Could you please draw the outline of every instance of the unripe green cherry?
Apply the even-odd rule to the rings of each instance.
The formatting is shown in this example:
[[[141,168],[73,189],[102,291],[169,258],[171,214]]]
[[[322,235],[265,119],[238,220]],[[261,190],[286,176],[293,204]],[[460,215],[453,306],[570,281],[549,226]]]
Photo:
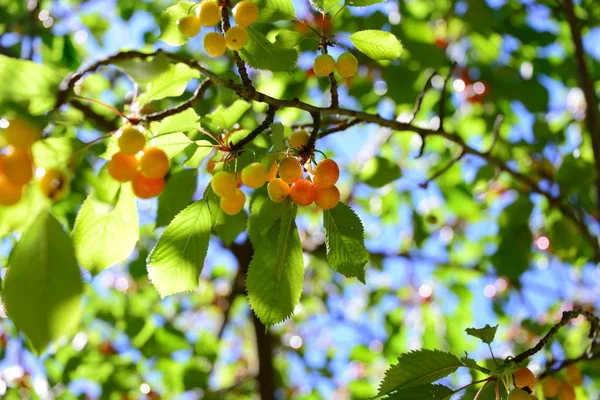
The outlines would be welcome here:
[[[242,171],[241,176],[242,183],[250,188],[255,189],[259,188],[263,186],[267,180],[268,172],[265,166],[262,163],[256,162],[246,166]]]
[[[306,130],[300,130],[298,131],[293,133],[288,139],[288,143],[290,148],[299,149],[307,144],[310,136]]]
[[[275,178],[268,183],[267,188],[268,194],[271,200],[276,203],[280,203],[285,201],[289,195],[290,191],[289,185],[280,178]]]
[[[225,39],[226,45],[230,50],[237,51],[242,49],[246,44],[248,40],[248,33],[244,27],[238,26],[234,26],[228,30],[225,34]]]
[[[225,171],[218,171],[212,178],[210,183],[213,190],[217,196],[221,197],[225,197],[234,192],[237,188],[237,183],[236,179],[233,174]]]
[[[513,390],[509,393],[508,400],[530,400],[530,397],[528,393],[521,389],[517,388]]]
[[[336,62],[336,69],[339,74],[343,77],[348,78],[354,76],[358,70],[358,62],[355,56],[349,52],[345,52],[339,56]]]
[[[282,180],[287,183],[293,183],[302,177],[302,167],[300,163],[296,158],[291,157],[287,157],[280,161],[279,170],[279,175]]]
[[[204,0],[200,6],[198,17],[200,22],[202,26],[209,27],[217,25],[220,21],[221,17],[221,12],[220,8],[216,2],[208,0]]]
[[[244,0],[239,3],[234,7],[233,12],[233,17],[237,25],[243,27],[247,27],[253,24],[258,18],[259,10],[256,4],[248,0]]]
[[[333,72],[335,68],[335,60],[331,55],[327,54],[321,54],[316,57],[313,66],[314,71],[317,76],[322,77],[327,76]]]
[[[180,33],[184,36],[188,38],[195,36],[199,33],[201,26],[200,20],[197,16],[193,15],[188,15],[190,16],[185,16],[178,20],[177,24]]]
[[[209,56],[213,57],[217,57],[221,56],[225,53],[226,49],[226,42],[224,36],[216,32],[210,32],[205,35],[203,42],[203,45],[206,52]]]
[[[120,149],[123,153],[128,154],[134,155],[143,150],[146,144],[146,138],[144,134],[136,127],[127,125],[121,128],[121,129],[117,134],[118,140],[118,144]]]
[[[234,215],[239,213],[243,208],[245,203],[246,197],[244,193],[239,189],[236,188],[235,190],[226,196],[220,199],[220,207],[226,214],[230,215]]]

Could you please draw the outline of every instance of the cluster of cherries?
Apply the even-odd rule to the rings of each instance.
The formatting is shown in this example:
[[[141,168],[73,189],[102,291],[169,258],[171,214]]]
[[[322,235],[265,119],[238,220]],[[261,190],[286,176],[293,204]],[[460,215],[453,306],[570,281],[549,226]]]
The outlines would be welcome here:
[[[582,386],[583,382],[583,377],[577,365],[572,364],[567,366],[566,370],[567,380],[560,380],[552,376],[548,376],[541,380],[543,394],[545,399],[570,400],[576,400],[576,394],[573,386]],[[508,400],[538,400],[537,395],[529,394],[534,388],[537,382],[533,373],[527,367],[522,367],[513,374],[515,388],[510,392]]]
[[[241,50],[246,44],[248,40],[248,33],[246,28],[254,23],[258,18],[259,10],[256,4],[248,0],[243,0],[234,7],[233,12],[233,18],[237,25],[229,28],[224,35],[217,32],[209,32],[204,36],[203,45],[207,54],[212,57],[217,57],[221,56],[225,53],[227,48],[234,51]],[[199,5],[196,12],[192,15],[185,16],[178,20],[178,28],[181,34],[188,38],[196,36],[199,32],[202,26],[207,27],[214,27],[221,21],[221,6],[212,0],[205,0],[200,3],[195,4],[190,11],[196,6]]]
[[[22,199],[25,189],[35,177],[41,191],[46,197],[54,201],[62,199],[68,192],[69,181],[66,175],[58,169],[50,168],[35,168],[32,152],[32,145],[42,137],[42,131],[27,121],[20,119],[13,119],[5,121],[9,124],[0,131],[6,146],[0,148],[0,206],[11,206],[17,204]]]
[[[292,155],[283,155],[274,159],[269,156],[265,157],[268,167],[264,163],[255,162],[242,169],[241,174],[236,174],[222,170],[215,172],[211,180],[211,186],[213,190],[220,198],[220,207],[226,214],[235,215],[242,210],[246,201],[246,197],[243,191],[239,189],[242,184],[253,189],[257,189],[267,184],[267,191],[270,198],[273,202],[280,203],[290,200],[301,206],[307,206],[314,203],[323,210],[328,210],[335,207],[340,202],[340,192],[335,185],[339,178],[339,168],[336,162],[330,159],[325,159],[318,163],[315,168],[309,171],[311,176],[303,177],[303,168],[298,158]],[[297,152],[308,143],[309,136],[306,131],[301,130],[290,136],[289,141],[290,153]]]
[[[165,152],[157,147],[151,146],[147,146],[147,140],[146,136],[139,126],[126,125],[117,131],[118,144],[120,151],[114,154],[107,164],[107,169],[111,177],[120,183],[131,182],[133,191],[136,197],[144,199],[152,198],[157,196],[163,191],[165,184],[165,177],[169,171],[169,160]]]
[[[355,75],[358,70],[358,62],[355,56],[349,52],[344,52],[338,57],[337,62],[330,54],[321,54],[316,57],[313,64],[313,70],[315,74],[320,77],[328,76],[336,70],[343,78],[349,78]]]

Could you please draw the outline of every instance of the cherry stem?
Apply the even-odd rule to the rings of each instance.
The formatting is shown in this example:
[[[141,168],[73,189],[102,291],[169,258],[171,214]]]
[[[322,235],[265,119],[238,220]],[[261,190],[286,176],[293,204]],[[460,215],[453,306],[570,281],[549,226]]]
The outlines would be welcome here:
[[[80,99],[84,100],[97,104],[106,108],[113,112],[117,115],[129,121],[129,118],[126,116],[121,112],[115,108],[101,101],[86,97],[78,95],[76,97]]]

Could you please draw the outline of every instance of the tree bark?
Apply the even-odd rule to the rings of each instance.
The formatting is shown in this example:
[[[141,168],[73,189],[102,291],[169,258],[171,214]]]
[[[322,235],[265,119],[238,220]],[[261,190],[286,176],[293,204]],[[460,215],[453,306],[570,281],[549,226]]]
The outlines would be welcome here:
[[[275,400],[275,372],[273,362],[273,337],[252,311],[252,320],[256,337],[257,353],[259,365],[259,369],[257,377],[257,382],[259,386],[259,392],[262,400]],[[230,247],[236,257],[240,270],[238,276],[246,276],[253,254],[253,247],[248,239],[241,245],[234,244]]]

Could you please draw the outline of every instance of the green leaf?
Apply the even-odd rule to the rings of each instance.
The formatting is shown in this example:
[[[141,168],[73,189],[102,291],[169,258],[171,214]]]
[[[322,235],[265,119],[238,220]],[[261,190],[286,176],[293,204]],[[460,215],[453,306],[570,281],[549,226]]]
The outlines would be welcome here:
[[[301,297],[304,273],[303,254],[299,235],[295,222],[295,217],[297,208],[294,204],[286,202],[280,218],[270,226],[259,246],[255,250],[254,256],[249,266],[246,285],[247,286],[249,303],[257,316],[267,327],[283,321],[292,314]]]
[[[177,214],[189,205],[192,201],[193,196],[196,190],[197,182],[197,170],[193,169],[183,169],[171,174],[165,186],[164,190],[160,195],[158,199],[158,205],[156,223],[157,227],[168,225]]]
[[[274,45],[275,45],[281,48],[292,48],[297,46],[300,44],[306,39],[305,35],[299,32],[287,30],[283,30],[276,33],[275,40]]]
[[[165,11],[161,13],[160,20],[160,25],[161,31],[160,40],[172,46],[179,46],[185,44],[189,39],[183,36],[179,31],[177,24],[178,20],[188,14],[192,5],[194,5],[194,2],[183,1],[179,3],[169,7]]]
[[[489,369],[479,366],[476,362],[476,361],[468,357],[463,357],[459,360],[468,368],[480,371],[488,375],[491,371]]]
[[[72,234],[77,259],[82,266],[94,274],[127,259],[134,249],[139,237],[139,222],[135,198],[129,184],[123,184],[120,189],[114,205],[105,203],[97,198],[95,194],[90,194],[83,204],[78,213]]]
[[[185,64],[179,63],[170,66],[168,70],[158,76],[146,85],[146,90],[139,98],[139,102],[143,104],[169,97],[177,97],[183,94],[190,80],[194,78],[198,78],[200,75],[199,71],[191,68]]]
[[[325,231],[325,240],[327,251],[327,258],[330,265],[337,271],[349,278],[356,277],[363,283],[365,283],[365,266],[369,259],[369,254],[364,243],[364,228],[359,218],[350,207],[340,202],[334,209],[323,211],[323,223]]]
[[[453,390],[443,385],[436,384],[434,385],[428,384],[430,385],[421,385],[398,391],[386,397],[386,399],[395,400],[444,400],[449,399],[452,394],[454,393]]]
[[[72,139],[68,137],[51,137],[35,142],[32,147],[32,151],[36,167],[49,168],[57,168],[66,167],[70,160],[74,148]]]
[[[212,112],[204,117],[202,119],[203,124],[208,123],[212,125],[216,129],[229,130],[236,124],[246,111],[250,109],[251,105],[244,100],[238,99],[232,103],[229,107],[224,107],[220,105]]]
[[[258,5],[259,11],[259,15],[257,23],[270,23],[285,20],[294,20],[296,17],[294,8],[291,0],[257,0],[254,2]]]
[[[350,36],[350,39],[355,46],[359,50],[369,57],[375,60],[386,60],[393,61],[401,56],[403,49],[402,45],[395,35],[391,33],[377,30],[364,30],[355,33]]]
[[[468,328],[465,330],[468,335],[478,338],[483,342],[487,344],[491,344],[495,337],[498,325],[494,326],[487,325],[483,328]]]
[[[320,12],[327,13],[341,5],[342,1],[340,0],[309,0],[311,6]]]
[[[176,216],[166,229],[148,258],[148,271],[150,279],[162,298],[172,294],[191,291],[197,288],[199,284],[199,276],[202,270],[210,238],[211,220],[209,210],[205,201],[201,200],[189,206]]]
[[[49,213],[43,212],[23,235],[13,250],[9,262],[3,288],[3,299],[9,317],[20,331],[26,335],[37,352],[42,352],[49,343],[75,329],[79,323],[81,315],[81,304],[83,289],[83,283],[69,236],[64,231],[58,221]]]
[[[289,206],[288,202],[276,203],[270,200],[265,191],[261,189],[254,192],[250,202],[250,216],[248,222],[248,234],[252,244],[255,249],[259,248],[269,229],[281,219],[285,211]]]
[[[210,211],[213,230],[226,246],[231,245],[237,236],[246,229],[248,217],[245,211],[244,211],[232,216],[223,212],[220,206],[220,198],[214,193],[209,185],[204,194],[204,198],[205,198]]]
[[[367,161],[362,168],[360,175],[360,178],[368,185],[376,188],[380,188],[400,178],[402,174],[400,167],[398,165],[384,157],[376,156]]]
[[[191,139],[182,132],[178,132],[174,133],[166,134],[154,137],[150,142],[151,145],[156,146],[160,148],[167,154],[168,158],[173,158],[184,150],[192,143]]]
[[[184,165],[191,168],[198,168],[204,159],[210,154],[213,149],[210,142],[205,140],[200,140],[193,142],[198,146],[190,159],[186,161]]]
[[[240,51],[240,55],[245,62],[250,66],[257,69],[275,71],[289,71],[295,68],[300,53],[295,49],[282,48],[271,42],[261,33],[252,26],[247,29],[249,36],[248,42],[245,47]]]
[[[116,61],[114,65],[124,70],[126,74],[139,84],[147,84],[158,77],[160,75],[166,72],[170,67],[169,59],[163,54],[159,54],[149,61],[136,59],[131,59]]]
[[[273,144],[273,152],[279,152],[284,150],[284,128],[283,124],[279,123],[275,123],[271,125],[271,137]]]
[[[386,1],[384,0],[346,0],[346,5],[348,6],[359,7],[363,7],[372,5],[380,3]]]
[[[11,232],[22,232],[26,230],[40,212],[49,206],[49,200],[39,191],[31,187],[25,189],[24,195],[20,202],[12,206],[0,206],[0,237]]]
[[[500,240],[497,250],[491,257],[491,261],[498,273],[509,278],[512,282],[517,281],[521,274],[529,268],[529,263],[531,251],[532,237],[528,222],[534,206],[528,196],[523,195],[505,208],[500,215],[499,220],[499,234]]]
[[[592,162],[580,158],[576,158],[572,155],[568,155],[564,159],[556,174],[556,180],[559,186],[562,195],[567,196],[576,193],[581,190],[589,189],[596,178],[597,173]]]
[[[160,121],[155,121],[150,124],[150,131],[155,135],[162,135],[170,133],[194,131],[197,131],[199,126],[198,122],[199,118],[195,111],[191,108],[190,108],[182,112],[168,117]]]
[[[384,395],[392,392],[409,388],[434,382],[456,371],[462,364],[458,358],[452,354],[436,350],[421,349],[421,350],[405,353],[398,358],[398,363],[390,367],[387,371],[379,389],[379,396]]]
[[[39,115],[47,111],[53,107],[56,101],[56,97],[61,78],[54,70],[46,66],[29,61],[16,59],[0,55],[0,82],[2,82],[2,89],[0,92],[0,110],[4,110],[15,107],[21,110],[26,109],[31,115]]]

